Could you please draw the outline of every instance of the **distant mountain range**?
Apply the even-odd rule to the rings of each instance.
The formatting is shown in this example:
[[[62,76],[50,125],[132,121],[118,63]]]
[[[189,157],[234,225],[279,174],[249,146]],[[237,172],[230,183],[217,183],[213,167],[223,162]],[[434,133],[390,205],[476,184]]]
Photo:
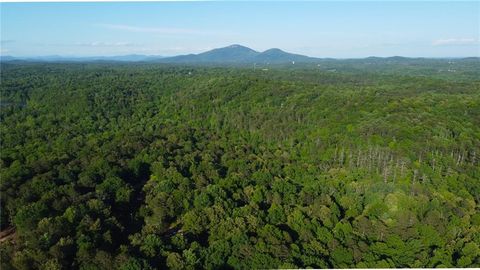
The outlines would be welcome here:
[[[23,57],[1,56],[0,59],[2,62],[13,61],[34,61],[57,62],[75,62],[102,61],[147,62],[176,63],[194,64],[197,63],[239,63],[273,63],[306,62],[312,62],[317,58],[296,54],[288,53],[276,48],[267,50],[263,52],[259,52],[244,46],[235,44],[227,47],[214,49],[203,53],[183,55],[168,57],[141,55],[107,56],[89,57],[68,57],[53,55],[54,56],[31,57]]]
[[[12,61],[30,61],[53,62],[79,62],[102,61],[120,61],[127,62],[148,61],[157,60],[163,58],[160,56],[152,56],[146,55],[130,54],[132,55],[110,56],[103,56],[81,57],[73,57],[54,55],[46,56],[24,57],[0,56],[0,60],[3,62]]]
[[[103,61],[108,62],[149,62],[170,63],[193,64],[252,64],[256,63],[261,64],[272,64],[301,63],[308,63],[317,62],[328,59],[324,58],[316,58],[298,54],[289,53],[277,48],[273,48],[262,52],[259,52],[244,46],[235,44],[226,47],[214,49],[209,51],[197,54],[180,55],[171,57],[166,57],[151,55],[141,55],[135,54],[119,56],[78,57],[68,57],[55,55],[51,56],[31,57],[0,56],[0,62],[17,61],[61,62],[99,62]],[[364,59],[370,61],[382,61],[386,59],[390,61],[404,61],[412,58],[396,56],[387,58],[377,57],[369,57]]]
[[[215,49],[202,53],[176,56],[160,59],[159,62],[170,63],[278,63],[301,62],[312,62],[317,58],[314,58],[302,55],[289,53],[276,48],[267,50],[263,52],[259,52],[244,46],[235,44],[227,47]]]

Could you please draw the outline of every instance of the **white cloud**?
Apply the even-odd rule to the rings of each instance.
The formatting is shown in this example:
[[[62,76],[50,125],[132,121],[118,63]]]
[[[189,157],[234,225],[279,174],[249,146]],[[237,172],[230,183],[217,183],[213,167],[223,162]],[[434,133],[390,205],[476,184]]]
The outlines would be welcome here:
[[[141,44],[137,44],[129,42],[91,42],[87,43],[76,43],[75,45],[79,46],[92,47],[130,47],[139,45]]]
[[[100,26],[109,29],[122,30],[132,32],[152,33],[167,34],[195,34],[202,33],[195,30],[189,29],[178,28],[162,27],[140,27],[127,25],[107,24],[97,24]]]
[[[169,27],[141,27],[128,25],[110,24],[95,24],[98,26],[108,29],[118,30],[131,32],[144,33],[152,33],[168,35],[213,35],[220,34],[224,35],[229,34],[233,33],[227,33],[216,31],[206,31],[194,29],[181,28]]]
[[[436,46],[440,46],[459,45],[476,45],[480,43],[473,38],[449,38],[447,39],[440,39],[433,41],[432,45]]]
[[[15,42],[14,40],[1,40],[0,43],[2,45],[9,44]]]
[[[131,53],[136,53],[167,56],[172,56],[186,54],[195,53],[199,53],[207,51],[213,49],[213,47],[185,47],[181,46],[167,47],[163,46],[160,44],[151,44],[141,47],[136,47],[131,49]]]

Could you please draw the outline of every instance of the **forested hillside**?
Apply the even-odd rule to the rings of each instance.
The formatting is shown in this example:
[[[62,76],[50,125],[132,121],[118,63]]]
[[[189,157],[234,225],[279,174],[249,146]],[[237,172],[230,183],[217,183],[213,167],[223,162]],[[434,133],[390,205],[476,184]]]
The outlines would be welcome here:
[[[5,63],[1,64],[1,152],[1,269],[203,269],[422,267],[480,267],[480,63],[478,59],[435,60],[367,59],[353,61],[326,61],[319,64],[259,67],[187,67],[159,64],[73,63],[69,64]]]

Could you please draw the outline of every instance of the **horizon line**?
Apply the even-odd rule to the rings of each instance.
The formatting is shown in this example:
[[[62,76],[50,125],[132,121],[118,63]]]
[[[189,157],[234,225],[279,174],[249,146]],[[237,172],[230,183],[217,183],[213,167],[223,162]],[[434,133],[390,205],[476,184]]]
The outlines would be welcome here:
[[[277,49],[290,54],[295,54],[311,58],[322,59],[355,59],[378,58],[387,58],[400,57],[404,58],[441,59],[451,59],[474,58],[480,58],[480,55],[460,56],[409,56],[397,54],[386,56],[369,55],[363,56],[349,57],[327,56],[313,56],[301,53],[286,51],[278,47],[274,47],[264,50],[257,50],[239,43],[230,43],[232,44],[207,49],[203,51],[194,53],[192,52],[187,52],[173,55],[169,54],[165,55],[159,54],[143,54],[134,52],[122,54],[108,55],[69,55],[55,54],[55,53],[43,55],[17,56],[10,54],[3,55],[0,51],[0,57],[10,57],[22,60],[34,58],[53,58],[53,57],[70,59],[75,58],[75,59],[88,58],[109,58],[131,56],[148,57],[155,58],[153,57],[162,58],[171,58],[180,56],[197,55],[215,50],[222,49],[241,47],[249,49],[259,53],[265,52],[273,49]],[[128,61],[127,59],[122,61]],[[132,62],[135,60],[129,60]]]
[[[10,57],[12,58],[16,58],[19,60],[25,60],[39,58],[53,58],[53,57],[69,59],[96,58],[111,58],[118,57],[133,56],[159,58],[170,58],[179,56],[192,55],[197,55],[202,53],[192,53],[172,55],[146,54],[131,53],[129,54],[105,55],[68,55],[54,54],[42,55],[20,56],[8,54],[9,55],[4,55],[0,54],[0,58]],[[355,59],[378,58],[392,58],[397,57],[415,59],[415,58],[426,59],[451,59],[474,58],[480,58],[480,56],[471,55],[469,56],[419,56],[392,55],[386,56],[368,55],[370,56],[346,57],[324,56],[321,57],[299,54],[310,58],[323,59]]]

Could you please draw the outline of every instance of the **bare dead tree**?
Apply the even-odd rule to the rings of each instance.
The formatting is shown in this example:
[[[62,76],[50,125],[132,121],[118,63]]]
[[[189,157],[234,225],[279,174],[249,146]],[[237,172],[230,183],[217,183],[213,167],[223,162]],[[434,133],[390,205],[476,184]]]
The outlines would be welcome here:
[[[401,166],[401,176],[403,179],[404,175],[405,161],[403,160],[402,159]]]
[[[369,145],[368,148],[368,171],[371,172],[372,170],[372,164],[373,160],[372,160],[373,158],[372,153],[373,155],[373,150],[371,145]]]
[[[362,150],[358,149],[357,159],[356,166],[357,168],[360,167],[360,163],[361,151]]]
[[[393,179],[393,183],[395,183],[397,174],[398,162],[398,158],[395,163],[395,166],[393,172],[394,170]]]
[[[383,176],[385,185],[387,183],[388,175],[388,167],[385,167],[384,170],[384,175]]]
[[[418,170],[416,169],[414,169],[413,177],[411,187],[411,195],[414,195],[414,184],[415,184],[418,172]]]

